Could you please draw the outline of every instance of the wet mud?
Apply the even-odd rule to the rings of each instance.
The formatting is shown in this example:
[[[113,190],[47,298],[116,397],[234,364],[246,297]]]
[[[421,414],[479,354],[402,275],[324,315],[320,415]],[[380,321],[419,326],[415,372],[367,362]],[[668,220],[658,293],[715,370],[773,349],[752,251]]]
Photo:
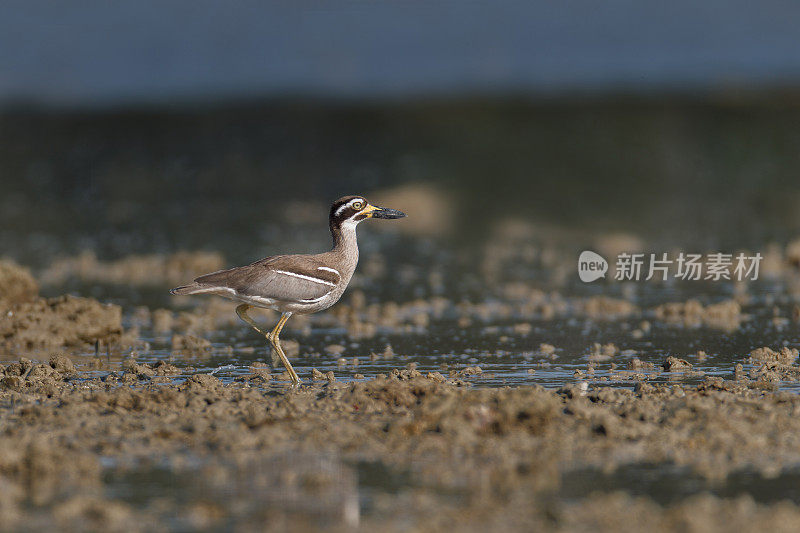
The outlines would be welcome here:
[[[800,438],[800,396],[761,390],[753,385],[711,378],[696,386],[639,384],[634,390],[572,385],[551,391],[538,386],[497,389],[470,387],[468,372],[456,380],[406,367],[385,376],[347,384],[331,380],[276,391],[262,387],[271,374],[256,366],[247,378],[227,384],[209,373],[173,380],[176,368],[168,364],[140,364],[130,361],[104,377],[88,378],[64,355],[42,362],[26,360],[2,366],[0,472],[4,529],[58,527],[74,530],[143,530],[238,527],[244,530],[374,527],[395,530],[487,529],[533,527],[554,532],[595,528],[633,531],[635,520],[645,520],[660,532],[685,527],[698,531],[751,530],[768,527],[786,531],[800,526],[800,506],[789,501],[772,505],[756,502],[751,494],[722,499],[712,493],[728,477],[744,470],[769,479],[800,462],[796,441]],[[666,505],[626,492],[596,493],[589,486],[579,499],[559,499],[564,477],[589,468],[606,473],[641,464],[663,464],[686,469],[706,481],[709,491]]]
[[[449,298],[440,264],[425,273],[400,269],[400,278],[431,289],[410,298],[374,298],[369,280],[385,278],[387,265],[378,254],[368,258],[346,299],[325,314],[293,318],[283,345],[288,357],[305,363],[302,386],[292,389],[283,368],[274,364],[224,300],[183,298],[134,306],[72,295],[43,296],[70,282],[141,287],[167,286],[226,264],[218,253],[189,253],[101,261],[91,254],[63,259],[36,273],[9,261],[0,261],[0,530],[64,529],[77,531],[240,530],[445,530],[640,531],[643,523],[655,531],[791,531],[800,527],[800,495],[782,488],[800,466],[800,397],[785,386],[800,381],[797,344],[781,335],[798,320],[791,299],[766,298],[738,288],[705,302],[675,293],[656,302],[622,289],[609,295],[572,293],[557,281],[567,259],[519,246],[532,229],[510,223],[481,263],[481,280],[494,297]],[[426,338],[443,329],[449,333],[476,332],[466,343],[489,338],[492,346],[461,358],[445,353],[427,359],[385,339]],[[767,323],[772,337],[720,363],[718,349],[698,342],[681,349],[658,348],[659,337],[749,335]],[[694,484],[664,499],[631,483],[592,484],[591,479],[617,480],[643,470],[662,477],[675,470]],[[535,256],[554,275],[544,287],[522,282],[507,274],[511,264]],[[767,271],[791,292],[796,274],[794,244],[773,252]],[[776,489],[729,491],[730,480],[745,477]],[[577,330],[587,340],[581,353],[569,342]],[[562,323],[574,328],[558,339],[549,327]],[[509,383],[494,376],[504,371],[520,377]],[[624,245],[610,238],[603,242],[608,249]],[[555,375],[545,388],[536,380]]]

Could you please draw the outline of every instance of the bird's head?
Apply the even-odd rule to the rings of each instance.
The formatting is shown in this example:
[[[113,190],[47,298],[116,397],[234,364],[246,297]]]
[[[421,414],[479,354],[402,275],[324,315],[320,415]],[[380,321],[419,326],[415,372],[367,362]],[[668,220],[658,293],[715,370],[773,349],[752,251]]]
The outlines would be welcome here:
[[[405,213],[394,209],[382,207],[372,206],[363,196],[346,196],[337,200],[332,204],[330,214],[330,221],[331,225],[344,226],[351,224],[355,226],[360,222],[369,218],[374,218],[393,219],[405,217]]]

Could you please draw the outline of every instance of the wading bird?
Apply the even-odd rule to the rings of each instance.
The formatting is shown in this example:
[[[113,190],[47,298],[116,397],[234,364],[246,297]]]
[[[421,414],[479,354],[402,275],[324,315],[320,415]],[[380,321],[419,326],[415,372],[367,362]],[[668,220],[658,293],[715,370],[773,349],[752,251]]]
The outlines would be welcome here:
[[[404,217],[405,213],[392,209],[372,206],[362,196],[346,196],[335,201],[330,209],[329,224],[333,239],[333,250],[324,253],[311,255],[278,255],[264,258],[249,265],[215,272],[198,277],[191,284],[175,288],[170,291],[173,295],[216,294],[242,303],[236,307],[237,316],[267,338],[279,356],[294,384],[301,382],[281,347],[279,335],[287,320],[294,314],[311,314],[329,308],[339,300],[351,279],[358,261],[358,250],[356,227],[360,222],[369,218],[395,219]],[[272,309],[283,313],[277,324],[270,332],[264,332],[246,312],[253,307]]]

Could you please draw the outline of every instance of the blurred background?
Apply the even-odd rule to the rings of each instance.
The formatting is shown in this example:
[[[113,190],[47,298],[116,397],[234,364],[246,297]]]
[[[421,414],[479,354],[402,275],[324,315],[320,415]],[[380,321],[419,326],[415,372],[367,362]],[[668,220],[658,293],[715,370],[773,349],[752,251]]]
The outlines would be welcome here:
[[[578,247],[595,242],[600,233],[617,232],[658,252],[674,246],[699,250],[754,248],[791,239],[800,229],[800,105],[800,4],[784,0],[629,1],[361,2],[215,2],[191,0],[127,2],[30,0],[2,2],[0,19],[0,253],[41,269],[56,257],[92,250],[101,258],[185,249],[221,251],[231,265],[280,251],[310,251],[327,247],[327,205],[342,194],[366,194],[413,215],[385,237],[402,253],[407,242],[459,246],[491,239],[499,227],[523,223],[556,240],[572,238]]]

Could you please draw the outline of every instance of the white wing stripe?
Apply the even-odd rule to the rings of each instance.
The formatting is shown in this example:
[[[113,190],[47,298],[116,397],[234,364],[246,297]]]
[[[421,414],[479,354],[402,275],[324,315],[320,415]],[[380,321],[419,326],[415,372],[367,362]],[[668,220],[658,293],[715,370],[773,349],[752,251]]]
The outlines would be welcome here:
[[[320,270],[330,272],[335,274],[340,277],[340,273],[336,269],[328,267],[322,266],[321,266],[317,269]]]
[[[280,270],[274,270],[275,273],[286,275],[309,281],[334,287],[336,286],[336,284],[322,279],[293,272],[286,271]]]

